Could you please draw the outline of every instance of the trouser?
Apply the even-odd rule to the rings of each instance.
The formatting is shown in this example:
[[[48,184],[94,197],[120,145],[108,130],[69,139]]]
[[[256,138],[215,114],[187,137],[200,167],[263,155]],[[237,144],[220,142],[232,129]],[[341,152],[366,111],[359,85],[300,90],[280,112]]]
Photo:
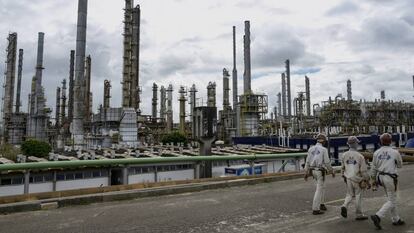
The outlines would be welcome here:
[[[387,201],[376,214],[378,216],[381,218],[385,217],[386,214],[389,210],[391,214],[391,218],[393,222],[397,222],[400,218],[397,212],[396,201],[397,196],[396,191],[395,183],[393,178],[387,175],[379,175],[379,177],[378,178],[384,188],[387,197]]]
[[[312,173],[316,183],[316,189],[313,200],[312,210],[320,210],[320,205],[325,203],[325,181],[324,176],[322,171],[318,170],[313,170]]]
[[[342,206],[348,208],[350,203],[351,203],[353,197],[355,196],[355,200],[356,214],[357,217],[363,216],[361,204],[362,204],[362,190],[360,187],[359,183],[347,179],[346,186],[347,184],[347,191],[344,203]]]

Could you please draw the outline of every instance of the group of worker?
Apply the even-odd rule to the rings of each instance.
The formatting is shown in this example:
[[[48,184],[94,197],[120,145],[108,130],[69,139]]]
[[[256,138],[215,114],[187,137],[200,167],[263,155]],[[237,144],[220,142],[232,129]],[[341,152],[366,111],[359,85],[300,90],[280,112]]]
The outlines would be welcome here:
[[[353,136],[349,137],[347,143],[350,149],[342,155],[341,162],[342,166],[341,168],[342,176],[345,182],[347,190],[345,200],[341,208],[340,213],[342,217],[347,218],[349,205],[355,196],[356,220],[367,220],[368,216],[364,215],[361,205],[363,190],[371,188],[375,191],[378,186],[383,187],[387,197],[387,201],[375,214],[370,216],[373,223],[377,229],[381,229],[381,220],[387,212],[391,213],[392,224],[396,226],[405,224],[398,214],[396,203],[398,176],[397,169],[402,167],[402,158],[398,151],[391,147],[392,137],[389,133],[385,133],[380,136],[381,148],[374,152],[370,172],[368,170],[364,156],[357,151],[360,142],[357,137]],[[309,149],[305,165],[305,180],[312,176],[316,184],[316,189],[313,200],[312,209],[312,213],[315,215],[323,214],[327,209],[325,205],[325,175],[330,172],[334,178],[335,173],[332,167],[328,151],[324,146],[327,141],[325,134],[319,134],[316,139],[317,143]]]

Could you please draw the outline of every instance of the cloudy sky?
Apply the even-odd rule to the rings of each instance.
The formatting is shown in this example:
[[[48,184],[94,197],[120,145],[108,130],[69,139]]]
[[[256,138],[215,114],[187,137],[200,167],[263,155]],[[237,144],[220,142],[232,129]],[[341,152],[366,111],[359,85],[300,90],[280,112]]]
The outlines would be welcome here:
[[[243,58],[242,49],[243,28],[244,20],[251,20],[252,85],[253,91],[266,93],[269,97],[269,107],[276,106],[276,96],[280,89],[280,73],[284,71],[283,63],[288,57],[291,61],[292,81],[292,94],[304,90],[304,75],[310,77],[312,103],[317,103],[340,93],[346,96],[346,79],[352,79],[354,99],[372,100],[380,97],[380,91],[385,90],[388,99],[413,101],[413,85],[412,81],[414,42],[414,1],[410,0],[315,0],[309,1],[291,0],[143,0],[138,2],[141,6],[141,63],[142,109],[144,114],[150,114],[151,102],[151,86],[154,81],[160,86],[174,85],[174,99],[178,99],[177,91],[180,85],[196,84],[201,103],[206,101],[206,88],[208,81],[215,81],[217,85],[217,103],[222,103],[222,68],[232,69],[232,25],[237,26],[237,67],[239,75],[239,94],[242,89]],[[27,95],[30,88],[30,80],[34,73],[37,39],[37,31],[45,32],[44,65],[44,85],[48,99],[46,104],[54,109],[56,88],[64,78],[68,78],[70,49],[75,49],[77,0],[0,0],[0,49],[0,56],[5,59],[8,32],[18,32],[18,48],[24,48],[24,68],[22,89],[23,105],[27,109]],[[121,100],[123,5],[124,0],[89,0],[87,39],[87,52],[92,58],[92,89],[95,110],[102,103],[103,81],[108,78],[112,83],[112,97],[111,106],[120,106]],[[176,122],[178,113],[178,100],[174,105]],[[4,67],[0,65],[0,71],[4,73]]]

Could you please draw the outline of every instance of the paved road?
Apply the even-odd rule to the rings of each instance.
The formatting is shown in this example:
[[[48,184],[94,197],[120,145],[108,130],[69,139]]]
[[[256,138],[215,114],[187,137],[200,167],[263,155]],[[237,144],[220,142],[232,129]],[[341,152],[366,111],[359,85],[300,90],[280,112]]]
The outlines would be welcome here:
[[[330,176],[327,180],[327,188],[328,212],[321,216],[312,216],[310,210],[314,187],[313,181],[305,182],[301,179],[207,191],[118,202],[102,203],[83,206],[76,206],[46,211],[39,211],[13,214],[0,216],[0,231],[9,233],[18,232],[142,232],[286,232],[354,232],[377,232],[370,221],[355,222],[353,212],[353,206],[351,206],[348,219],[344,219],[339,216],[339,207],[343,201],[345,189],[342,179],[338,177],[333,180]],[[414,165],[408,165],[401,172],[400,189],[399,194],[401,215],[405,218],[407,225],[400,227],[392,226],[388,218],[383,220],[383,232],[414,232],[414,186],[410,177],[414,177]],[[385,200],[383,190],[375,192],[367,191],[364,204],[367,214],[373,214]]]

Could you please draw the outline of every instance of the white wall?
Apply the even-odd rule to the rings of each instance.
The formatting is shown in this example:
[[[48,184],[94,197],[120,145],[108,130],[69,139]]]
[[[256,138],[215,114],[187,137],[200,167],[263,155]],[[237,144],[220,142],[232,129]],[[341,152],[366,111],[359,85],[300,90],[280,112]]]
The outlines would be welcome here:
[[[194,171],[193,169],[190,169],[186,170],[169,171],[165,172],[158,172],[158,181],[180,180],[182,180],[194,179]]]
[[[46,182],[44,183],[30,183],[29,186],[29,193],[35,193],[44,192],[48,192],[53,191],[53,182]]]
[[[145,174],[141,174],[129,175],[128,180],[128,184],[144,183],[149,182],[155,182],[155,174],[153,173],[143,173]]]
[[[17,195],[24,194],[24,185],[8,185],[6,186],[0,186],[0,196],[4,196]]]
[[[100,178],[83,179],[75,180],[57,181],[56,184],[56,191],[67,190],[75,189],[88,188],[95,187],[108,186],[108,177],[98,177]]]

